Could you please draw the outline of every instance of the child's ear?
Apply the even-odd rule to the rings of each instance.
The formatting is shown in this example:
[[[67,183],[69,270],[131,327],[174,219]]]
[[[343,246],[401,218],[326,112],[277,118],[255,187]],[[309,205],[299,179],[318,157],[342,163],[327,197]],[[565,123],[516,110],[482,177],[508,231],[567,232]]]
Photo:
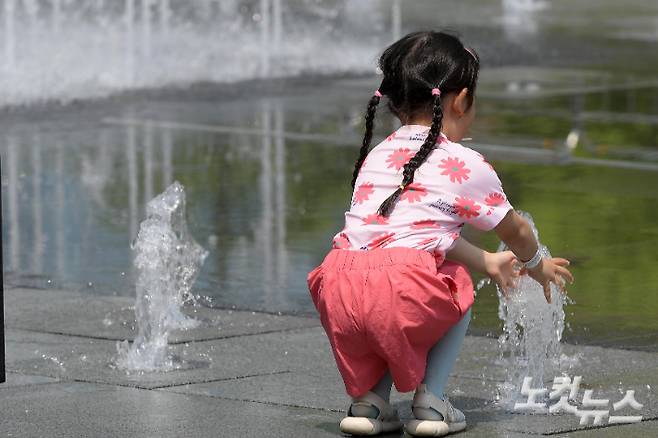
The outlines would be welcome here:
[[[454,112],[458,117],[462,117],[468,110],[470,106],[470,102],[468,96],[468,88],[463,88],[456,96],[452,103],[452,108]]]

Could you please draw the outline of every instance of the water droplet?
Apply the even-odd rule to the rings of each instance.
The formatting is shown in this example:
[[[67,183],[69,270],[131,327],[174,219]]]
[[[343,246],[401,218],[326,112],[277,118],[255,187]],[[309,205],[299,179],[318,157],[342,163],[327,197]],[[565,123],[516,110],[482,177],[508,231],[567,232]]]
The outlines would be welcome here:
[[[491,279],[487,277],[482,279],[478,282],[476,287],[476,291],[478,291],[484,287],[485,286],[491,284]]]

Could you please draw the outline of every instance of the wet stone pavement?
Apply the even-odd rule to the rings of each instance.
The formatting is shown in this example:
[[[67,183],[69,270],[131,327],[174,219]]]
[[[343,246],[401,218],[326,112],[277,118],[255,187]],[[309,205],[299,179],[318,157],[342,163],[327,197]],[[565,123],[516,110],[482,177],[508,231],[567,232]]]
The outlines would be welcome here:
[[[172,334],[170,348],[179,369],[166,373],[129,374],[111,367],[117,341],[134,338],[136,331],[131,297],[88,296],[71,291],[10,288],[5,294],[8,381],[0,386],[1,435],[16,437],[57,437],[86,436],[139,437],[145,436],[176,437],[238,436],[301,437],[339,436],[338,423],[348,403],[327,341],[317,318],[220,309],[192,308],[184,310],[202,322],[200,328]],[[594,398],[609,399],[611,404],[621,399],[625,390],[635,390],[635,399],[644,406],[639,410],[627,408],[613,415],[643,415],[641,423],[598,427],[579,425],[579,418],[571,414],[550,415],[513,413],[493,406],[494,387],[503,380],[505,371],[496,363],[498,352],[496,339],[469,335],[450,379],[448,392],[454,404],[466,413],[468,425],[463,437],[518,437],[538,435],[586,437],[646,437],[658,435],[658,398],[655,393],[658,353],[566,344],[563,352],[574,360],[568,374],[583,376],[579,399],[584,389],[592,389]],[[393,392],[393,399],[403,418],[410,418],[410,395]]]

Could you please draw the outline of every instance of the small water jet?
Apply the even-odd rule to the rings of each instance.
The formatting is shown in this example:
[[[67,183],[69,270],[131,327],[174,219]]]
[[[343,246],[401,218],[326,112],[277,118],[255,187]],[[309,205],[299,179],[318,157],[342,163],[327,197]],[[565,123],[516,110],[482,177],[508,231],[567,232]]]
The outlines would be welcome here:
[[[208,254],[190,235],[185,218],[185,208],[186,202],[184,188],[180,183],[174,182],[170,187],[149,202],[146,207],[147,218],[142,222],[136,239],[132,246],[135,253],[134,265],[137,271],[135,312],[138,329],[137,337],[131,345],[126,341],[117,343],[116,367],[126,371],[167,371],[175,368],[173,360],[168,351],[167,345],[170,332],[175,329],[192,329],[200,323],[182,313],[181,308],[185,300],[192,298],[191,289],[201,266]]]
[[[549,374],[559,370],[562,357],[561,342],[564,326],[565,313],[563,307],[569,299],[561,293],[555,285],[551,285],[551,304],[546,302],[542,286],[527,275],[522,275],[519,280],[517,287],[510,290],[510,297],[505,299],[499,287],[497,289],[499,300],[499,317],[503,322],[503,334],[498,338],[499,350],[499,362],[506,371],[505,382],[497,386],[496,402],[502,407],[512,409],[515,403],[521,397],[519,389],[525,377],[533,377],[533,387],[543,387],[545,377],[554,377]],[[530,222],[535,237],[539,240],[539,234],[531,216],[524,212],[518,212]],[[551,257],[548,248],[540,243],[540,249],[545,257]],[[497,251],[507,251],[506,245],[502,243]]]

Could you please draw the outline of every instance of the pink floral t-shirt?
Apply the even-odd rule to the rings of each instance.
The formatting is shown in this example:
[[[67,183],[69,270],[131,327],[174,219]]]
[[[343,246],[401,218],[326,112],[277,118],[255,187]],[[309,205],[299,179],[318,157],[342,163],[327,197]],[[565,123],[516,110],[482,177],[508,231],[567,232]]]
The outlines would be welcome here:
[[[333,248],[353,250],[368,250],[387,247],[411,247],[443,255],[450,250],[459,237],[463,225],[467,223],[486,231],[493,229],[505,216],[512,207],[508,201],[496,172],[480,153],[448,140],[444,133],[439,137],[437,148],[432,151],[425,162],[416,170],[414,180],[401,195],[388,218],[377,215],[377,211],[382,202],[396,190],[402,181],[403,167],[421,147],[429,131],[429,127],[418,125],[404,125],[371,150],[361,168],[352,197],[350,210],[345,213],[345,226],[333,239]]]

